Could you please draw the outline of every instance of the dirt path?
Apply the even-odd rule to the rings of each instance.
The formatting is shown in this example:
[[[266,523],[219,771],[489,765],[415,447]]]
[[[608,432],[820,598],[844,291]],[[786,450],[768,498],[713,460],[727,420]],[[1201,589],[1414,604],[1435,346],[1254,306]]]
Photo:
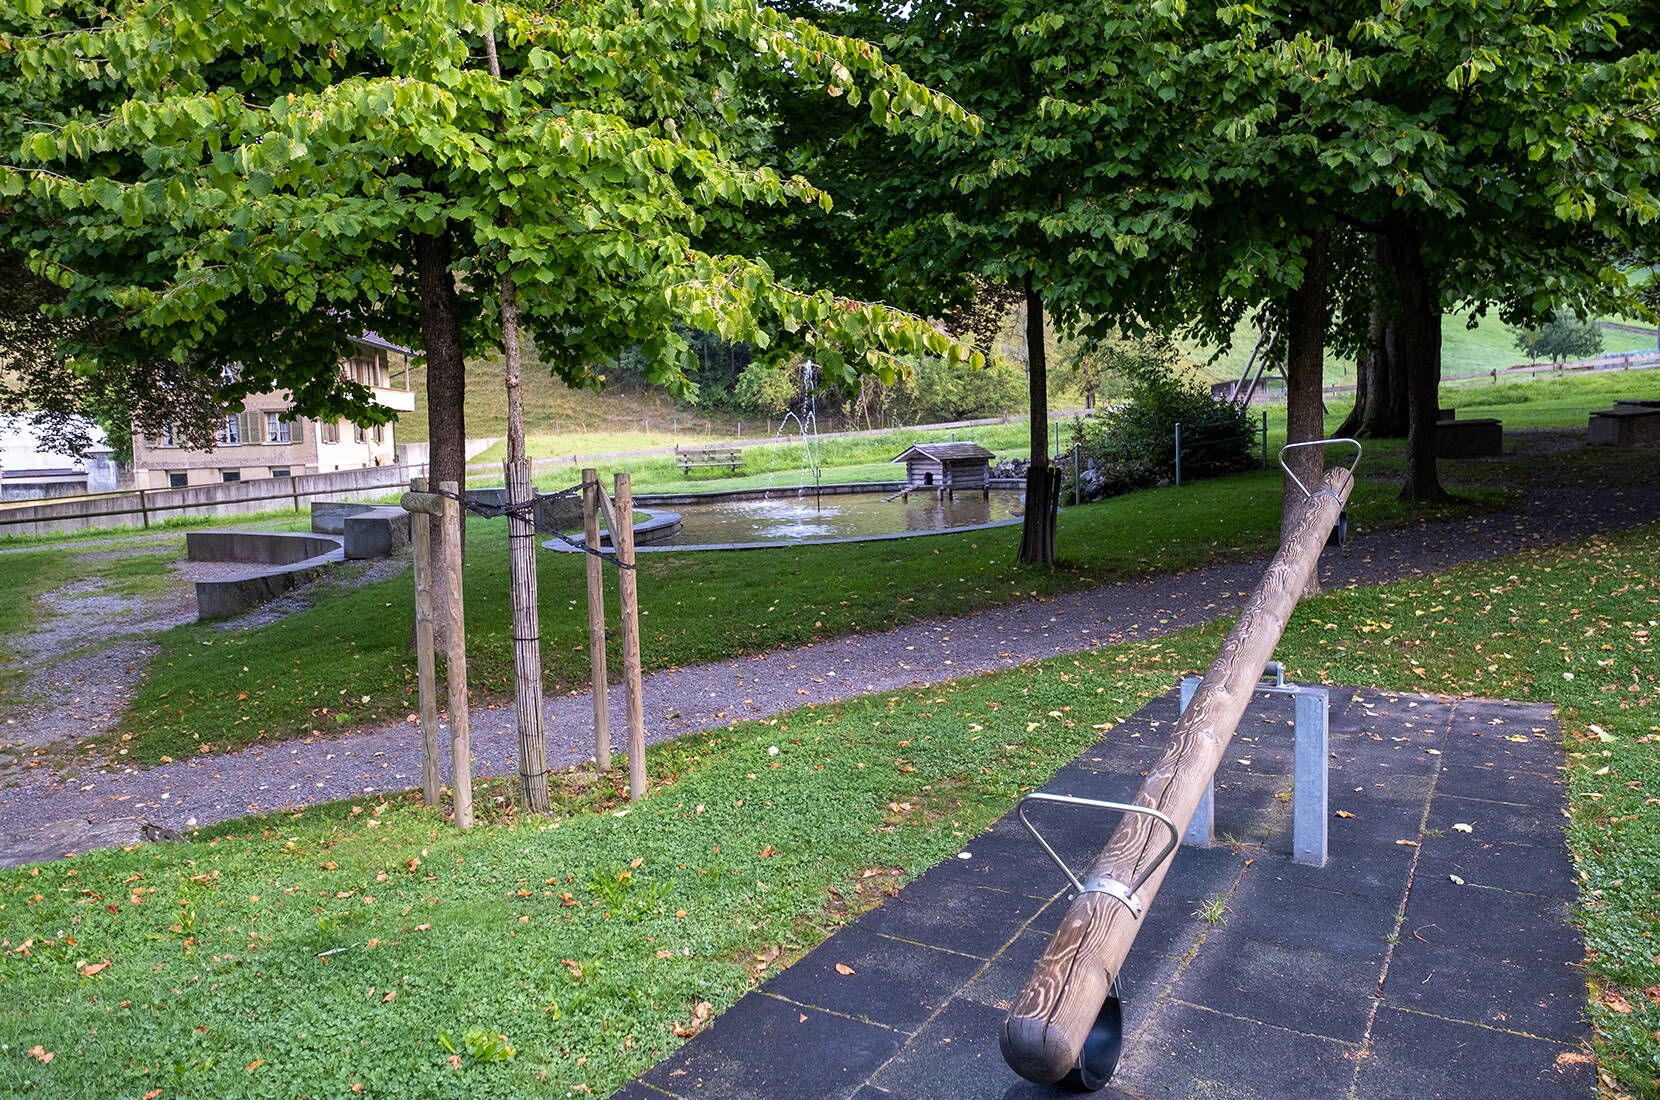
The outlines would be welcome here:
[[[809,702],[824,703],[871,692],[893,690],[1171,632],[1230,612],[1257,580],[1263,561],[1223,565],[1094,590],[744,659],[658,672],[644,681],[648,729],[654,741],[721,726],[732,720],[769,716]],[[0,808],[11,830],[25,830],[74,817],[140,817],[176,828],[354,795],[406,789],[418,783],[418,731],[413,724],[398,724],[338,738],[283,742],[164,766],[25,776],[0,793]],[[1348,548],[1327,550],[1321,565],[1323,583],[1331,587],[1377,584],[1599,533],[1627,529],[1660,519],[1660,486],[1639,489],[1545,490],[1531,494],[1517,510],[1371,535],[1359,530]],[[590,702],[584,694],[548,700],[549,757],[554,767],[579,763],[591,757]],[[514,766],[513,710],[507,704],[474,710],[475,769],[480,774],[511,771]],[[613,715],[622,713],[614,692]]]

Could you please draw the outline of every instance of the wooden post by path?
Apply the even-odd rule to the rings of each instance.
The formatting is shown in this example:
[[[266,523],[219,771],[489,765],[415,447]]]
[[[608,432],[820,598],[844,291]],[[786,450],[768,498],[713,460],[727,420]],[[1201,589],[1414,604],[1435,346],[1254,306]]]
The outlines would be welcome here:
[[[429,807],[439,804],[440,772],[438,758],[438,726],[433,623],[433,565],[431,535],[431,515],[425,511],[411,511],[411,537],[414,545],[415,611],[419,711],[422,753],[421,765],[423,800]],[[427,494],[427,481],[424,477],[411,480],[412,493]]]
[[[625,701],[627,713],[630,801],[640,801],[646,793],[645,736],[641,687],[641,658],[634,542],[631,479],[627,472],[615,474],[614,508],[616,524],[610,529],[619,564],[619,595]]]
[[[603,561],[593,554],[585,554],[590,661],[593,704],[596,766],[601,773],[612,767],[612,742],[608,709],[608,673],[605,632],[606,622],[604,603]],[[596,551],[600,546],[599,523],[600,497],[603,492],[596,469],[582,469],[583,490],[584,546]]]
[[[443,498],[443,529],[445,605],[449,615],[446,660],[447,692],[450,716],[454,817],[458,827],[467,828],[473,824],[472,799],[472,763],[470,753],[470,722],[466,667],[461,545],[462,508],[459,500],[460,488],[455,481],[440,482],[440,491],[450,495]]]
[[[1060,1082],[1078,1066],[1088,1036],[1171,861],[1162,858],[1169,835],[1161,822],[1140,812],[1125,815],[1082,879],[1089,886],[1072,899],[1061,925],[1002,1025],[1001,1051],[1011,1068],[1031,1081]],[[1172,820],[1177,837],[1184,833],[1207,789],[1290,616],[1317,567],[1319,556],[1353,486],[1348,469],[1327,471],[1302,502],[1278,550],[1174,730],[1164,752],[1147,776],[1133,801]],[[1133,898],[1114,896],[1138,881]]]

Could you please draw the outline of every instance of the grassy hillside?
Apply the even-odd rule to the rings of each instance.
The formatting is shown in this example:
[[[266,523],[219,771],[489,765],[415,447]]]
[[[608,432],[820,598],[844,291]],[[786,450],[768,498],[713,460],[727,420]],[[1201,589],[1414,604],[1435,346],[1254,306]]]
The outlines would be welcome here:
[[[586,453],[670,445],[689,435],[723,437],[735,436],[738,420],[723,411],[679,406],[663,392],[596,392],[570,389],[539,362],[527,361],[523,376],[527,434],[558,438],[546,446],[547,453]],[[467,435],[474,438],[505,435],[506,403],[502,363],[498,360],[469,361],[466,388]],[[412,371],[411,385],[416,394],[416,410],[399,418],[396,438],[403,443],[428,439],[424,366]]]

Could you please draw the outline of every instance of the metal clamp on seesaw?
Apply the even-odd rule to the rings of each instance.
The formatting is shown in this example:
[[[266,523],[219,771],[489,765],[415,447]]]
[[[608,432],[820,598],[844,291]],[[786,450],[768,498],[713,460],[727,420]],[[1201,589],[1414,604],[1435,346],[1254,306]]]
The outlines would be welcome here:
[[[1336,495],[1327,490],[1311,491],[1296,475],[1287,464],[1285,458],[1287,452],[1294,449],[1335,444],[1348,444],[1354,447],[1355,453],[1348,467],[1351,476],[1357,466],[1362,454],[1362,445],[1358,440],[1350,437],[1335,437],[1287,444],[1280,449],[1279,462],[1285,473],[1304,494],[1306,499],[1319,495]]]
[[[1072,796],[1036,792],[1023,797],[1017,805],[1017,817],[1065,876],[1077,893],[1102,893],[1114,898],[1124,905],[1134,919],[1139,920],[1145,908],[1136,893],[1140,887],[1178,846],[1181,836],[1174,822],[1162,812],[1145,806]],[[1127,884],[1109,876],[1099,876],[1081,882],[1064,861],[1026,816],[1026,804],[1033,801],[1038,801],[1140,814],[1151,817],[1163,825],[1170,835],[1166,845],[1135,881]]]

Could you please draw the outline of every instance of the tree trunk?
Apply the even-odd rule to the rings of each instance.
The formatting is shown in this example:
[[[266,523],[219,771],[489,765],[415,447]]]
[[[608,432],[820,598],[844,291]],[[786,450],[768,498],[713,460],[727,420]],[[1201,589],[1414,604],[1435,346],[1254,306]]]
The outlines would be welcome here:
[[[465,487],[465,436],[464,403],[465,370],[460,337],[460,313],[451,265],[451,244],[447,234],[438,235],[415,234],[412,242],[421,303],[421,333],[426,362],[426,396],[429,432],[428,484],[435,486],[447,481]],[[440,585],[433,614],[440,647],[445,643],[449,620],[445,591]],[[444,524],[431,524],[433,561],[444,561]],[[465,522],[460,526],[463,551],[465,543]]]
[[[1328,321],[1329,277],[1329,227],[1317,229],[1307,246],[1302,284],[1286,296],[1287,443],[1324,439],[1323,365],[1324,341]],[[1304,447],[1288,452],[1285,463],[1303,485],[1311,488],[1320,480],[1324,466],[1324,447]],[[1285,479],[1282,500],[1282,538],[1290,534],[1307,494],[1289,478]],[[1305,596],[1319,593],[1318,568],[1310,572]]]
[[[1054,564],[1056,560],[1055,536],[1058,489],[1049,460],[1047,389],[1047,369],[1044,338],[1044,316],[1042,299],[1028,273],[1024,284],[1028,362],[1030,463],[1027,474],[1023,533],[1017,560],[1023,564]]]
[[[427,368],[426,393],[430,447],[429,478],[433,484],[449,480],[465,485],[465,425],[464,410],[465,370],[460,337],[460,312],[451,264],[451,243],[448,235],[416,234],[413,241],[421,304],[421,329]]]
[[[1432,286],[1422,258],[1426,230],[1422,216],[1398,213],[1386,219],[1384,237],[1399,299],[1400,348],[1405,367],[1408,408],[1408,438],[1405,479],[1400,496],[1402,500],[1431,501],[1448,499],[1439,481],[1436,455],[1441,343],[1441,315],[1439,294]]]
[[[1404,438],[1408,431],[1408,401],[1407,368],[1402,349],[1398,297],[1390,291],[1393,278],[1385,248],[1380,244],[1372,256],[1374,291],[1369,317],[1367,342],[1356,364],[1357,387],[1354,408],[1335,435],[1375,438]]]

